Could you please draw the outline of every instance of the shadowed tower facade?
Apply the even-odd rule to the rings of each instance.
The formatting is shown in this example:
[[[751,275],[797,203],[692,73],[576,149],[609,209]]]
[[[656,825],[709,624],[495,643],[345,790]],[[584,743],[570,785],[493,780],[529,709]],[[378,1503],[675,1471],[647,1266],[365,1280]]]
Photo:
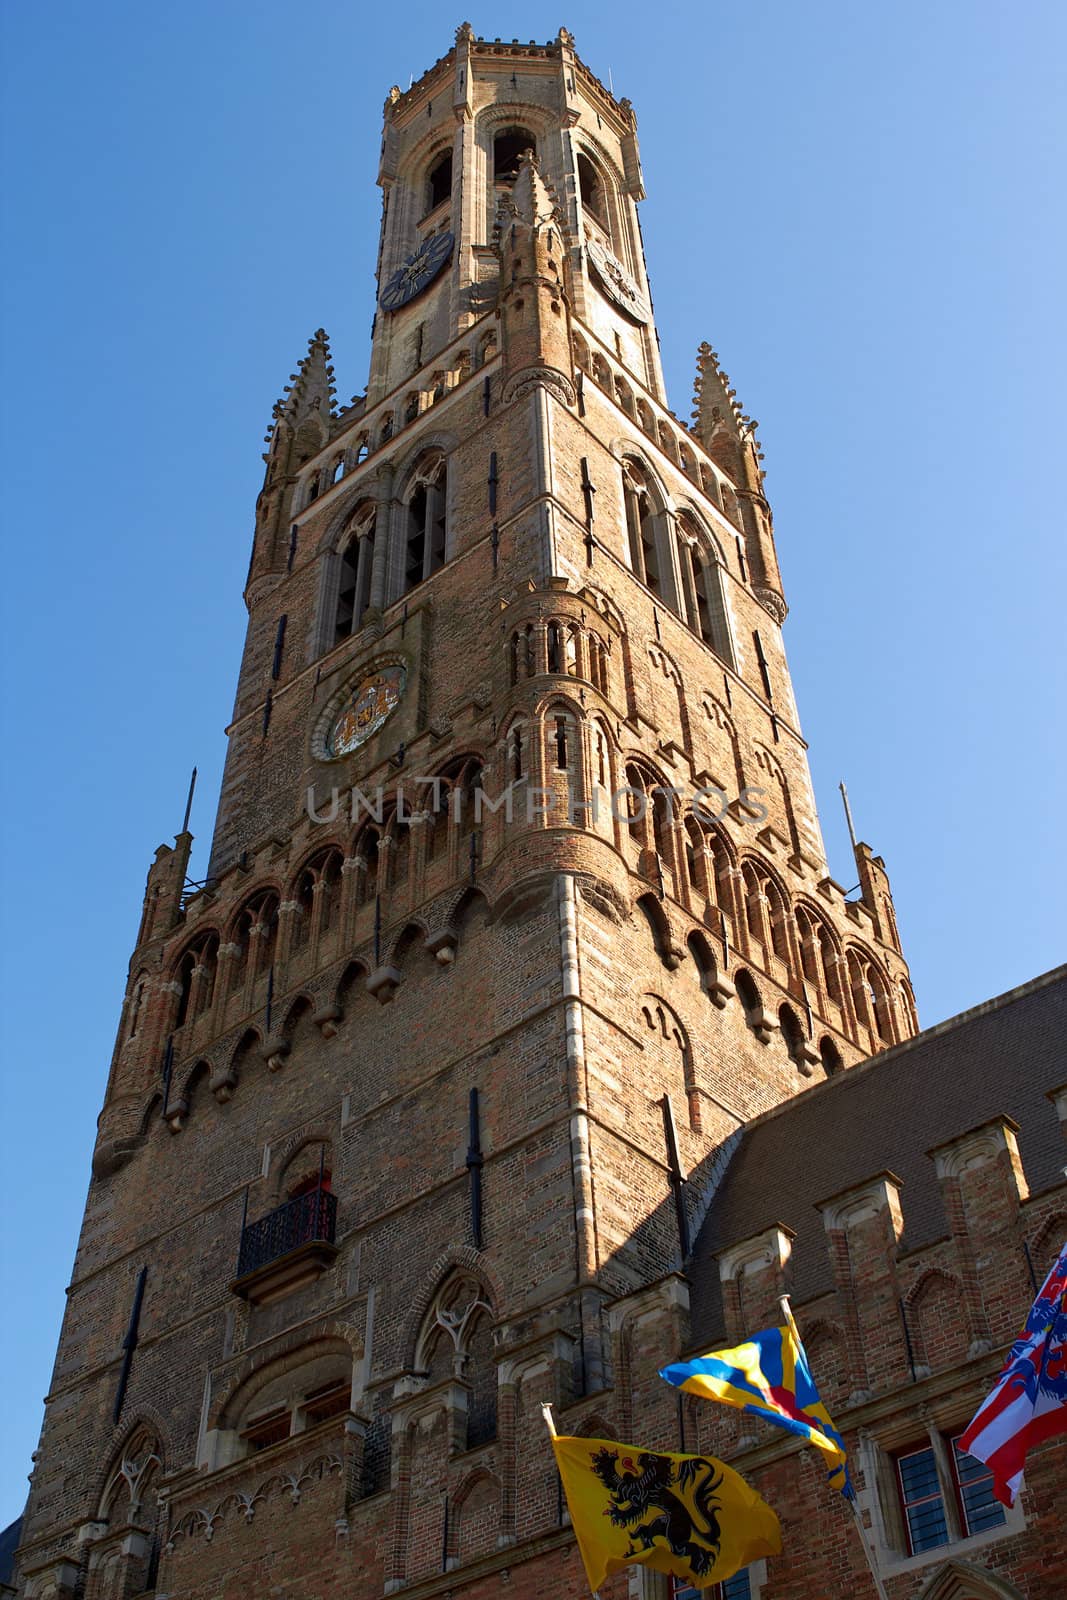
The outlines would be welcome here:
[[[859,844],[854,892],[830,879],[781,635],[786,613],[756,432],[709,345],[700,347],[692,422],[668,409],[638,220],[643,188],[634,112],[583,65],[566,30],[544,45],[482,41],[465,24],[446,56],[385,107],[377,310],[366,394],[339,405],[326,333],[318,331],[271,420],[245,597],[248,625],[207,881],[189,883],[189,833],[160,848],[150,869],[20,1555],[23,1592],[39,1597],[288,1593],[315,1596],[499,1589],[502,1570],[533,1596],[578,1581],[537,1408],[548,1398],[592,1430],[631,1370],[642,1315],[665,1316],[685,1344],[685,1260],[743,1124],[809,1083],[912,1035],[917,1027],[883,862]]]

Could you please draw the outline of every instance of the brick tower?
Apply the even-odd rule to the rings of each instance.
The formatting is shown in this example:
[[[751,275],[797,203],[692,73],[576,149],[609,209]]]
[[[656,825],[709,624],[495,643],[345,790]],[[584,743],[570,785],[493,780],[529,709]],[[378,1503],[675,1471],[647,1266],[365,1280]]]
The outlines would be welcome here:
[[[207,881],[189,884],[187,831],[151,863],[20,1554],[22,1593],[43,1596],[375,1596],[403,1588],[495,1593],[508,1569],[531,1595],[579,1585],[537,1403],[590,1407],[633,1353],[612,1336],[635,1298],[681,1320],[677,1283],[731,1141],[745,1122],[820,1078],[910,1036],[917,1027],[883,862],[860,844],[855,893],[830,880],[780,631],[786,612],[755,432],[709,345],[700,349],[692,423],[667,407],[636,209],[643,193],[634,113],[583,66],[566,31],[546,45],[486,42],[464,24],[447,56],[385,106],[378,303],[367,393],[339,406],[325,332],[317,332],[272,420],[247,585],[248,628]]]

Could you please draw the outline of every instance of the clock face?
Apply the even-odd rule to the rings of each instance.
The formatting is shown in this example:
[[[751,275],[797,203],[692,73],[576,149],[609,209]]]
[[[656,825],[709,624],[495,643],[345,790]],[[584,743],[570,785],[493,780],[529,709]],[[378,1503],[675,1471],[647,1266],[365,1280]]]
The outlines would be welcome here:
[[[602,287],[610,299],[636,321],[643,323],[649,320],[650,310],[635,282],[615,256],[596,240],[591,240],[587,245],[588,258]]]
[[[330,726],[325,739],[325,754],[327,758],[336,758],[350,754],[360,748],[377,732],[400,702],[406,682],[406,667],[398,664],[380,669],[355,684]]]
[[[443,268],[451,256],[454,245],[454,236],[450,231],[428,237],[397,271],[389,278],[380,296],[380,306],[387,311],[394,311],[406,304],[425,289]]]

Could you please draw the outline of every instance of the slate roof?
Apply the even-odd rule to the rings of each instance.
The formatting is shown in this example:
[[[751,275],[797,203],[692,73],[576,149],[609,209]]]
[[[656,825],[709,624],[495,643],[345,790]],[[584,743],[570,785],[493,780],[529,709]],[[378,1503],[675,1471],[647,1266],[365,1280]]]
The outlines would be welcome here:
[[[11,1585],[15,1553],[21,1538],[22,1518],[21,1516],[0,1533],[0,1587]]]
[[[1018,1146],[1031,1195],[1062,1181],[1067,1149],[1049,1092],[1067,1083],[1067,970],[1065,966],[926,1031],[911,1040],[811,1088],[748,1124],[697,1238],[689,1264],[694,1345],[706,1347],[724,1333],[716,1253],[780,1223],[795,1233],[791,1263],[793,1297],[801,1304],[834,1287],[823,1221],[816,1207],[820,1203],[887,1170],[900,1178],[905,1251],[925,1247],[948,1234],[933,1161],[926,1152],[1004,1113],[1018,1124]]]

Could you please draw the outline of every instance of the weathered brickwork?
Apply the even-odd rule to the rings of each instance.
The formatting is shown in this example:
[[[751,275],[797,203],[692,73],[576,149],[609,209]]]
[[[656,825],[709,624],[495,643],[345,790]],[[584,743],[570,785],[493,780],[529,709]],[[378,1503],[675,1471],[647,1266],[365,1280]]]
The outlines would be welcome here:
[[[545,1441],[540,1402],[553,1400],[561,1428],[715,1449],[747,1470],[782,1515],[788,1555],[752,1577],[767,1600],[867,1592],[854,1533],[820,1487],[816,1465],[730,1415],[679,1407],[655,1367],[707,1337],[734,1337],[774,1315],[776,1293],[792,1288],[850,1439],[893,1600],[920,1594],[933,1569],[901,1557],[899,1514],[878,1487],[897,1446],[966,1421],[1029,1295],[1024,1245],[1046,1254],[1058,1209],[1041,1145],[1042,1192],[1027,1193],[1027,1129],[1010,1098],[932,1132],[928,1141],[882,1115],[871,1161],[796,1207],[720,1228],[754,1151],[797,1106],[823,1108],[825,1141],[853,1082],[909,1056],[917,1023],[883,862],[861,843],[849,895],[829,875],[780,631],[786,612],[755,433],[709,346],[701,347],[692,426],[667,407],[635,211],[643,193],[633,113],[583,67],[565,30],[547,46],[491,45],[462,28],[450,53],[385,109],[381,286],[431,242],[442,266],[377,321],[367,393],[342,407],[321,330],[271,419],[246,595],[248,624],[207,882],[188,884],[189,834],[159,849],[150,868],[19,1559],[26,1596],[300,1597],[585,1592]],[[979,1554],[1018,1594],[1053,1597],[1065,1576],[1051,1531],[1057,1455],[1036,1458],[1021,1514]],[[913,1249],[896,1144],[936,1169],[941,1222]],[[658,1579],[639,1573],[604,1594],[666,1597]],[[821,1273],[805,1237],[819,1206]]]

